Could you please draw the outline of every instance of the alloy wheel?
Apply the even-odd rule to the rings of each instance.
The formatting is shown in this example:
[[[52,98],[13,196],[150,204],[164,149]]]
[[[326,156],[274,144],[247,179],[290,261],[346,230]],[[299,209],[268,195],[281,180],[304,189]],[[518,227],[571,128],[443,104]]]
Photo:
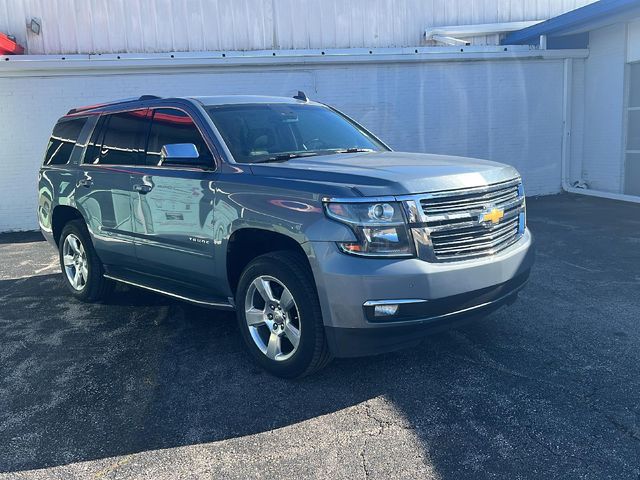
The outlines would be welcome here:
[[[299,347],[301,327],[299,310],[291,292],[281,281],[271,276],[262,275],[254,279],[247,291],[245,301],[245,316],[251,337],[260,351],[270,359],[276,361],[283,361],[292,357]]]
[[[88,263],[86,253],[81,241],[75,234],[72,233],[66,236],[63,245],[63,260],[64,270],[68,280],[74,289],[80,291],[85,287],[88,277]]]

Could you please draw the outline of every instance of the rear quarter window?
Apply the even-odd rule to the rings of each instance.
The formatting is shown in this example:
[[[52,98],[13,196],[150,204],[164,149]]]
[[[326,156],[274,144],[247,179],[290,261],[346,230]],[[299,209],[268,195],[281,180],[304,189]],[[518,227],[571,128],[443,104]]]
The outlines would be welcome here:
[[[87,120],[87,117],[81,117],[77,118],[60,120],[56,125],[50,138],[45,155],[44,165],[63,165],[68,164],[70,157],[79,135]]]

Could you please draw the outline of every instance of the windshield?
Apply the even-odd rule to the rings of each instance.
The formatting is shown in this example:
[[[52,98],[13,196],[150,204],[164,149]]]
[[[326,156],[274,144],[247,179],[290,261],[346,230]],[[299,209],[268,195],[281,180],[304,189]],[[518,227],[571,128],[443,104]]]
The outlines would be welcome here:
[[[326,107],[314,105],[278,104],[247,104],[212,106],[205,107],[237,163],[255,163],[269,161],[282,161],[301,156],[313,156],[341,152],[374,151],[386,150],[386,147],[358,126],[341,115]]]

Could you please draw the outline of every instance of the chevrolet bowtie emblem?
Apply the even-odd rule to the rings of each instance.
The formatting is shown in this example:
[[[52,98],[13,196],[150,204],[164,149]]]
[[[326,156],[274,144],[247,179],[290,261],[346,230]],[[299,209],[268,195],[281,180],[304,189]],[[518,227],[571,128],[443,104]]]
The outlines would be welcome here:
[[[480,219],[482,223],[486,223],[490,222],[496,225],[504,216],[504,210],[500,208],[496,208],[494,207],[489,210],[481,215]]]

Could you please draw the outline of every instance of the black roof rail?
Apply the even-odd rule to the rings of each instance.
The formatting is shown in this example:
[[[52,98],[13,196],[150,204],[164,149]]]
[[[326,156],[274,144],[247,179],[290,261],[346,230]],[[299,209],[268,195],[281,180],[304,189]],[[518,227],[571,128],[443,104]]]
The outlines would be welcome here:
[[[139,97],[138,100],[142,101],[144,100],[148,100],[161,99],[162,97],[155,95],[143,95]]]
[[[67,115],[71,115],[77,113],[102,107],[135,101],[140,101],[156,99],[160,99],[161,97],[154,95],[143,95],[139,97],[133,97],[95,104],[91,105],[73,108],[67,112]]]

